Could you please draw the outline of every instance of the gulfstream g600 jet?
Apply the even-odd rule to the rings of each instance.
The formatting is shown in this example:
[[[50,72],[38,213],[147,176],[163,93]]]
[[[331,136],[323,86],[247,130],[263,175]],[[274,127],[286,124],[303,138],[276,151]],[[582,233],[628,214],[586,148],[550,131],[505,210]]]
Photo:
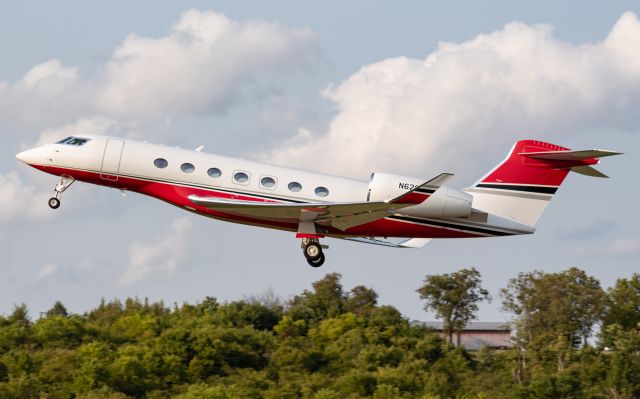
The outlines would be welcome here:
[[[515,143],[505,160],[470,187],[461,190],[446,185],[452,174],[442,173],[430,179],[425,179],[374,172],[368,182],[205,153],[195,150],[189,150],[119,138],[96,135],[78,135],[19,153],[16,158],[35,168],[60,177],[48,206],[54,209],[59,208],[61,194],[76,180],[144,194],[156,198],[198,214],[225,221],[289,231],[301,239],[303,252],[310,266],[320,267],[326,259],[319,239],[329,237],[402,248],[419,248],[433,238],[462,238],[503,236],[534,233],[538,219],[570,171],[597,177],[607,177],[592,167],[599,162],[599,158],[620,153],[601,150],[574,151],[557,145],[527,139]],[[407,239],[400,242],[385,241],[390,237]]]

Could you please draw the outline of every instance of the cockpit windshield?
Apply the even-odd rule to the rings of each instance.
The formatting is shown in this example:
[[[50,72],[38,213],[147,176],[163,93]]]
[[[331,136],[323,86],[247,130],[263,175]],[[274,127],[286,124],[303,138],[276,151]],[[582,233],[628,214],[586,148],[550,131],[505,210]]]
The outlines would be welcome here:
[[[81,146],[85,144],[86,142],[90,141],[90,139],[71,136],[68,137],[56,143],[57,144],[64,144],[77,146]]]

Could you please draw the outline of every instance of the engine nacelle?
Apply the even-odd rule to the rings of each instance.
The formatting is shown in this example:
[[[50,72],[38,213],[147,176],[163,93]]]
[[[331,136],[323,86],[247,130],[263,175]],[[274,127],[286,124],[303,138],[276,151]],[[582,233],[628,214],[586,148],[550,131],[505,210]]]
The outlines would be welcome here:
[[[398,213],[421,217],[466,217],[470,215],[472,211],[472,203],[473,197],[469,194],[457,189],[446,186],[442,186],[424,202],[420,204],[400,209]],[[424,183],[425,179],[416,178],[385,173],[374,173],[371,177],[369,188],[368,201],[387,201],[397,197],[416,187]]]

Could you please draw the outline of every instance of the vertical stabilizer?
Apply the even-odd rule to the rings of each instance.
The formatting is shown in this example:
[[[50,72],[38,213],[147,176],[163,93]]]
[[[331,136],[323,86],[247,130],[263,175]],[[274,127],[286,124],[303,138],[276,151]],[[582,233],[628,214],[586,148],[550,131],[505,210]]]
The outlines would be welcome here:
[[[518,142],[513,146],[506,159],[483,177],[473,186],[464,190],[473,195],[473,208],[517,221],[531,226],[535,226],[539,218],[567,175],[571,170],[592,176],[607,177],[590,166],[599,163],[599,157],[615,155],[620,153],[610,151],[596,150],[573,151],[567,148],[552,144],[533,140],[523,140]]]

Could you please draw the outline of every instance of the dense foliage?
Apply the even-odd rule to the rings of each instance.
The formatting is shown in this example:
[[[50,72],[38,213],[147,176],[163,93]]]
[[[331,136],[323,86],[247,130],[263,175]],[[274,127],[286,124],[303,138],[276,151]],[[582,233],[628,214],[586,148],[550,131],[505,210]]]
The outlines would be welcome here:
[[[209,296],[196,305],[186,304],[170,306],[135,299],[104,301],[84,315],[70,314],[60,302],[36,320],[31,319],[25,306],[16,306],[10,315],[0,318],[0,398],[261,398],[439,398],[462,397],[478,398],[597,397],[626,398],[640,397],[640,274],[619,281],[605,293],[596,280],[575,267],[561,273],[524,273],[511,280],[502,293],[504,308],[514,315],[516,348],[508,350],[483,350],[470,352],[454,347],[425,327],[407,321],[394,307],[378,305],[376,292],[362,285],[345,292],[336,273],[314,283],[313,288],[285,302],[269,297],[222,303]],[[591,337],[595,326],[602,326],[596,340]],[[478,282],[473,289],[480,289],[478,272],[469,275]],[[476,313],[473,308],[463,318],[470,321]]]

